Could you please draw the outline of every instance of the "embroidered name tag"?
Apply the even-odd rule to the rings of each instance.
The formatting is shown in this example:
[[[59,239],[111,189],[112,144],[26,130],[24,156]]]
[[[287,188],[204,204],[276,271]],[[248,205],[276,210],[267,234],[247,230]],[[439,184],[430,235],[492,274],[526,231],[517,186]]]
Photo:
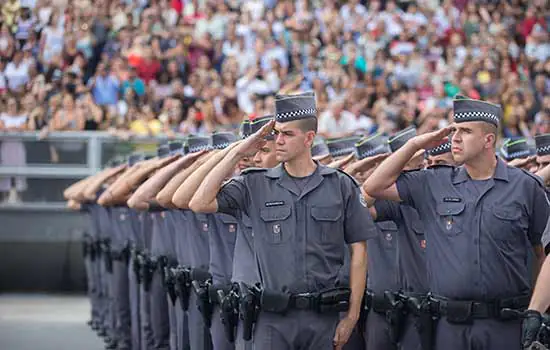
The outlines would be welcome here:
[[[446,197],[442,200],[445,202],[452,202],[457,203],[462,201],[462,199],[461,198],[451,197]]]
[[[268,207],[281,206],[285,204],[285,202],[283,201],[275,201],[271,202],[265,202],[265,206]]]

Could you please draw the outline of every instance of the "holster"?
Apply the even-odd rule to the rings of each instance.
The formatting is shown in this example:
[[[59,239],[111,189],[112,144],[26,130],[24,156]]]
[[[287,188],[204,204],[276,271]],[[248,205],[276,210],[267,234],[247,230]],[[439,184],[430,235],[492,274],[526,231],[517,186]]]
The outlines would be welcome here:
[[[141,284],[142,283],[140,270],[141,270],[141,259],[142,261],[141,254],[142,254],[139,250],[135,249],[134,248],[131,252],[131,261],[133,273],[134,273],[137,284]]]
[[[279,292],[263,289],[261,295],[261,310],[267,312],[275,313],[280,314],[284,314],[288,311],[290,307],[291,295],[290,293]]]
[[[259,286],[249,286],[243,282],[239,283],[240,299],[240,316],[243,323],[243,332],[242,336],[245,341],[250,341],[252,338],[253,330],[254,326],[257,321],[260,309],[262,292]]]
[[[415,327],[419,335],[421,346],[423,350],[432,350],[435,345],[435,335],[440,316],[437,310],[439,309],[439,303],[429,294],[422,299],[410,297],[408,299],[409,309],[415,318]]]
[[[391,307],[386,313],[386,320],[388,324],[389,328],[389,332],[390,340],[395,344],[399,343],[404,331],[407,314],[406,303],[406,298],[399,293],[395,293],[387,290],[384,294],[386,299],[389,301]]]
[[[338,287],[329,289],[319,292],[318,301],[319,307],[317,311],[321,313],[337,312],[341,312],[348,311],[349,307],[349,300],[351,293],[351,289],[344,287]]]
[[[235,342],[236,331],[238,323],[239,317],[239,300],[240,296],[239,289],[238,285],[233,284],[231,288],[228,293],[224,293],[224,291],[220,289],[217,290],[217,299],[220,306],[220,315],[221,321],[224,327],[224,332],[228,341],[231,343]]]
[[[177,298],[175,277],[173,273],[173,269],[177,266],[177,262],[172,260],[168,259],[167,262],[160,271],[163,275],[164,286],[166,292],[169,296],[173,306],[175,305]]]
[[[183,311],[187,311],[189,307],[189,302],[191,283],[190,273],[190,269],[182,266],[178,266],[170,269],[172,275],[174,279],[174,289],[177,296],[180,300],[180,305]]]
[[[106,270],[109,274],[112,274],[113,270],[113,261],[111,253],[110,243],[105,240],[101,242],[101,247],[102,255],[103,257]]]
[[[149,256],[142,255],[141,272],[141,279],[143,283],[145,292],[150,292],[153,275],[157,265],[156,260],[154,260]]]
[[[209,280],[202,282],[193,279],[192,284],[193,288],[197,296],[197,306],[203,318],[206,327],[209,328],[211,327],[213,311],[213,305],[210,299],[210,293],[209,289],[211,285],[211,281]]]

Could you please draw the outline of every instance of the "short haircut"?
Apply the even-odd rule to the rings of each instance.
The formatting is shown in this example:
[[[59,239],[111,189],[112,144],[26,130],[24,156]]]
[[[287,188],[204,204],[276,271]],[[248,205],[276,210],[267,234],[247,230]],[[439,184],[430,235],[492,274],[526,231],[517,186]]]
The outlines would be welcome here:
[[[312,131],[317,132],[318,124],[317,118],[313,116],[308,118],[299,120],[298,126],[300,130],[302,130],[305,134],[305,132]]]
[[[498,135],[498,128],[496,125],[489,123],[483,122],[482,125],[483,123],[482,129],[485,134],[493,134],[495,135],[495,139],[493,143],[493,146],[496,146],[496,142]]]

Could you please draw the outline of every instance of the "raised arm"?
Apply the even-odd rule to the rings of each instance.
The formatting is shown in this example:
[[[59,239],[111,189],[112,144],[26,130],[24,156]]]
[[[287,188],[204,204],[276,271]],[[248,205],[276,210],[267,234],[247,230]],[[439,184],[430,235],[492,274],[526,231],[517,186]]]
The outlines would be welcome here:
[[[173,196],[172,201],[178,208],[187,209],[189,208],[189,203],[193,197],[202,182],[210,172],[214,169],[217,164],[221,162],[224,158],[236,145],[236,142],[223,150],[215,152],[209,159],[196,170],[182,183]]]
[[[363,185],[364,191],[371,197],[379,199],[385,199],[397,201],[401,201],[397,188],[395,183],[408,162],[420,149],[428,149],[437,146],[439,142],[451,132],[451,128],[447,127],[434,132],[423,134],[415,137],[408,141],[405,145],[395,152],[390,155],[385,161],[381,163],[371,176],[367,179]]]
[[[127,164],[123,164],[113,168],[104,169],[106,170],[101,172],[96,176],[95,176],[87,183],[82,195],[84,199],[92,201],[96,199],[97,196],[97,192],[104,183],[113,177],[123,172],[127,168]]]
[[[195,162],[172,178],[168,182],[160,192],[156,195],[156,200],[162,207],[167,208],[177,208],[172,201],[174,194],[183,182],[207,160],[212,156],[212,153],[207,153],[201,155]]]
[[[221,188],[222,184],[227,177],[231,176],[237,164],[243,157],[252,156],[265,144],[265,138],[273,129],[275,122],[274,120],[264,126],[254,134],[242,142],[230,151],[216,167],[210,171],[189,203],[189,207],[196,212],[214,212],[218,211],[217,195]]]
[[[127,203],[129,207],[139,210],[147,210],[149,207],[150,201],[152,201],[159,192],[174,175],[194,162],[200,155],[200,153],[193,154],[189,154],[179,159],[178,159],[162,168],[150,178],[141,185],[130,198]]]
[[[97,174],[85,178],[78,181],[71,185],[66,189],[64,190],[63,195],[66,200],[78,200],[79,195],[87,185],[90,181],[92,181],[95,176],[97,176]]]
[[[543,182],[547,185],[550,181],[550,165],[548,165],[536,172],[536,176],[537,175],[542,178]]]

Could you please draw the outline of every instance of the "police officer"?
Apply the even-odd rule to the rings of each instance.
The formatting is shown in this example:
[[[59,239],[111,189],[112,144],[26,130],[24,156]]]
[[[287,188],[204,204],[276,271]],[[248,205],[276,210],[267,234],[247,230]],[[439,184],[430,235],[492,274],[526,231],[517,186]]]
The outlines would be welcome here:
[[[507,167],[505,163],[496,157],[495,148],[497,131],[502,112],[500,107],[481,101],[457,98],[454,102],[454,123],[451,127],[414,137],[379,166],[364,184],[364,190],[373,197],[402,201],[416,208],[423,219],[426,231],[426,258],[429,275],[430,291],[435,295],[429,309],[440,319],[435,336],[435,349],[459,349],[472,348],[495,349],[506,348],[521,341],[519,321],[502,319],[500,311],[504,308],[518,309],[525,308],[530,289],[529,275],[532,270],[526,263],[531,246],[538,246],[549,214],[549,209],[544,189],[539,179],[520,169]],[[419,150],[433,148],[452,131],[452,154],[456,162],[464,164],[458,168],[442,167],[400,174],[403,168],[413,154]]]
[[[546,312],[550,306],[550,260],[547,256],[545,260],[540,272],[528,309],[525,313],[522,328],[522,344],[524,349],[530,348],[533,342],[537,340],[542,323],[542,313]],[[550,216],[543,236],[543,244],[548,252],[548,246],[550,239]]]
[[[321,349],[333,347],[340,349],[346,343],[359,317],[366,276],[366,240],[375,236],[375,228],[371,219],[364,215],[360,192],[355,182],[346,174],[320,165],[312,160],[311,149],[317,126],[314,94],[306,94],[291,96],[279,96],[276,100],[276,123],[271,122],[237,146],[207,176],[189,204],[194,211],[212,212],[219,211],[234,215],[243,212],[251,218],[254,234],[254,244],[262,285],[261,314],[255,326],[254,346],[264,349]],[[272,169],[250,169],[221,187],[225,178],[232,173],[240,158],[254,155],[265,143],[264,139],[274,129],[276,133],[276,156],[284,164]],[[345,289],[333,290],[344,259],[345,242],[351,246],[351,292],[348,315],[339,322],[339,311],[343,311],[333,301],[347,297]],[[318,314],[315,310],[328,310]]]
[[[539,169],[550,165],[550,134],[535,135],[536,153],[536,159],[538,166],[539,164]]]
[[[452,156],[451,149],[451,140],[445,137],[439,145],[430,149],[426,150],[426,158],[425,167],[444,166],[454,166],[456,165]]]

